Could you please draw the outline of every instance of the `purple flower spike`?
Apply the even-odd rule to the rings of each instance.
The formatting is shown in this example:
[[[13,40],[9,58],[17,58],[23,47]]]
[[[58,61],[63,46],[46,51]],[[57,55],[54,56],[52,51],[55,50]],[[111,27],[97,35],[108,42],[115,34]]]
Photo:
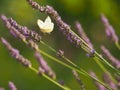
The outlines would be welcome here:
[[[85,87],[78,75],[78,74],[74,69],[72,72],[75,78],[81,87],[82,90],[85,90]]]
[[[13,82],[9,81],[9,85],[8,83],[10,90],[17,90],[17,89]]]
[[[106,88],[102,85],[95,81],[96,87],[97,85],[98,90],[106,90]],[[90,71],[90,75],[94,78],[97,78],[96,74],[92,71]]]
[[[10,30],[10,34],[12,34],[16,39],[17,37],[17,36],[14,31]]]
[[[1,18],[3,22],[8,29],[10,29],[11,26],[7,19],[8,18],[4,15],[1,15]]]
[[[31,63],[28,59],[24,58],[23,56],[19,54],[19,51],[11,46],[9,42],[6,41],[8,40],[5,40],[2,36],[1,39],[2,42],[9,51],[12,57],[14,58],[23,65],[27,67],[31,67],[32,64]]]
[[[83,29],[81,25],[77,20],[75,23],[75,24],[79,34],[82,39],[86,41],[86,43],[90,45],[90,47],[94,48],[93,47],[93,45],[90,40],[87,36]]]
[[[101,20],[105,27],[106,36],[112,40],[112,41],[116,43],[117,42],[119,42],[119,39],[115,32],[114,27],[113,29],[112,25],[110,25],[108,20],[103,13],[102,15],[101,13]]]
[[[39,73],[43,72],[42,73],[44,72],[54,79],[56,78],[56,75],[47,63],[42,57],[39,52],[36,51],[35,53],[35,57],[36,57],[40,65],[39,72]]]
[[[118,90],[117,85],[110,79],[109,75],[105,73],[103,76],[104,80],[107,84],[111,86],[111,88],[114,88],[112,89]]]
[[[0,87],[0,90],[6,90],[4,88]]]
[[[104,47],[106,46],[101,46],[101,49],[105,57],[107,57],[116,68],[120,69],[120,60],[116,59],[110,52],[107,48]]]
[[[16,21],[11,18],[7,18],[5,15],[1,15],[1,18],[6,27],[9,29],[11,34],[15,37],[17,37],[16,32],[15,34],[15,30],[14,32],[15,29],[17,33],[18,32],[28,39],[30,40],[31,39],[38,42],[40,41],[41,37],[38,33],[34,31],[29,29],[25,26],[23,26],[19,25]],[[14,29],[14,30],[13,30],[13,29]]]

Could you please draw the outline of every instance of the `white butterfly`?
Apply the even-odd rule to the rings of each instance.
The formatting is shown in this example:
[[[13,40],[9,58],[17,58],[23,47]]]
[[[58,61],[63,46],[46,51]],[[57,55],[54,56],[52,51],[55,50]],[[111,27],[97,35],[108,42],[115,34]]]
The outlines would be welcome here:
[[[45,33],[49,33],[49,34],[53,31],[54,25],[55,24],[51,22],[51,19],[48,15],[44,22],[42,20],[38,19],[37,22],[38,25],[41,31],[41,32]]]

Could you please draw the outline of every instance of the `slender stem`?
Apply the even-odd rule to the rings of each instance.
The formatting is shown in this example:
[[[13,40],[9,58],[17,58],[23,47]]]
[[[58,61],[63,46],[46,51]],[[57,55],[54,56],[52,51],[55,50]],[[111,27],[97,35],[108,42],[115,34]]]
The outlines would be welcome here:
[[[73,66],[78,67],[78,66],[69,59],[67,57],[63,56],[61,57],[66,60],[68,62],[72,64]]]
[[[113,77],[108,71],[102,64],[99,60],[99,58],[98,57],[94,57],[94,58],[96,62],[104,72],[108,74],[113,81],[116,82],[116,81]],[[58,52],[53,48],[49,46],[49,45],[42,41],[41,42],[42,44],[46,46],[52,51],[56,53]],[[80,68],[78,66],[66,57],[64,56],[61,57],[66,60],[66,61],[70,63],[74,66]]]
[[[43,41],[41,39],[40,43],[44,45],[54,52],[57,53],[57,51],[51,47]]]
[[[69,88],[65,87],[57,82],[57,81],[54,80],[48,76],[46,74],[42,73],[42,76],[52,82],[56,85],[60,87],[65,90],[72,90]],[[36,73],[38,73],[38,70],[31,66],[31,67],[28,68],[30,69]]]
[[[63,65],[72,70],[74,70],[83,75],[87,77],[91,78],[96,81],[103,85],[104,86],[108,89],[111,90],[115,90],[113,89],[107,85],[105,84],[101,81],[96,78],[93,77],[89,75],[86,71],[82,69],[78,69],[69,65],[65,64],[65,63],[60,61],[56,58],[55,58],[52,56],[41,50],[37,50],[42,54],[55,61]]]
[[[117,83],[116,79],[114,79],[114,78],[110,73],[110,71],[109,73],[107,69],[106,71],[106,69],[103,65],[99,60],[100,59],[96,57],[94,58],[96,62],[101,68],[106,74],[107,72],[107,76],[108,74],[109,76],[112,80],[113,81],[116,83]]]
[[[95,51],[95,56],[99,58],[99,62],[100,61],[107,65],[114,70],[120,75],[120,71],[113,66],[102,57],[101,56],[100,54]],[[86,51],[88,51],[85,49],[88,48],[92,50],[92,48],[83,40],[75,33],[71,30],[71,32],[75,34],[84,44],[86,47],[86,48],[82,48]],[[120,44],[119,46],[118,41],[116,44],[118,48],[120,48]]]
[[[42,76],[49,80],[58,86],[65,90],[71,90],[71,89],[63,86],[54,80],[49,77],[43,73]],[[39,72],[33,67],[31,65],[29,68],[33,71],[37,73]],[[25,40],[22,41],[26,44],[29,43]],[[42,53],[42,52],[45,53],[42,51],[41,51],[37,50]],[[69,66],[69,65],[68,64],[68,66]]]
[[[39,49],[38,51],[45,56],[46,56],[51,59],[55,61],[64,66],[68,67],[70,69],[74,70],[75,68],[65,63],[54,57]],[[84,74],[83,72],[82,74]]]
[[[120,46],[119,42],[115,42],[116,47],[120,50]]]
[[[36,73],[38,73],[38,70],[31,66],[28,68],[30,69]]]
[[[47,44],[41,40],[41,42],[40,40],[41,44],[45,45],[47,47],[52,51],[56,53],[58,52],[53,48],[51,47]],[[64,56],[61,56],[61,57],[72,65],[76,67],[78,66],[69,59]]]
[[[82,68],[81,71],[85,73],[89,78],[91,78],[99,83],[105,87],[110,90],[116,90],[112,88],[108,85],[104,83],[98,79],[94,77],[93,77],[84,70]],[[76,71],[77,71],[77,70],[76,69]],[[78,72],[79,74],[79,71]]]
[[[114,67],[108,62],[100,55],[96,52],[95,53],[96,56],[94,57],[97,57],[101,60],[98,60],[105,64],[109,66],[111,68],[117,72],[117,74],[119,74],[120,76],[120,71]]]
[[[94,57],[94,58],[96,62],[104,72],[108,74],[113,81],[116,82],[116,81],[112,76],[106,69],[99,60],[99,58],[98,57]],[[57,53],[57,51],[42,41],[41,42],[42,44],[46,46],[51,50],[56,53]],[[72,60],[67,59],[64,55],[62,58],[69,62],[70,61]],[[72,66],[73,65],[78,68],[80,69],[77,65],[72,62]],[[86,72],[83,70],[82,70],[82,71]]]
[[[44,77],[55,84],[56,85],[60,87],[65,90],[72,90],[70,88],[63,86],[54,80],[49,77],[45,74],[43,72],[42,76]]]
[[[63,64],[62,65],[67,67],[68,68],[72,70],[74,70],[83,75],[87,77],[91,78],[96,81],[103,85],[104,86],[108,89],[111,90],[115,90],[113,89],[109,86],[105,84],[101,81],[96,78],[95,78],[91,76],[85,71],[82,69],[78,69],[67,64],[54,57],[43,51],[38,48],[37,51],[49,58],[59,63],[59,64]],[[27,44],[29,43],[25,40],[20,39],[26,44]],[[51,79],[52,80],[49,80],[55,84],[58,82],[55,82],[55,81]],[[36,72],[36,70],[32,68],[29,68],[32,70]],[[61,88],[64,88],[62,85]],[[48,79],[48,78],[47,77],[47,79]],[[57,83],[57,85],[58,85],[58,84]],[[66,89],[65,88],[65,90],[66,90]],[[68,89],[67,88],[67,90],[68,90]]]
[[[100,61],[99,63],[99,58],[95,57],[94,58],[94,59],[101,69],[105,72],[107,71],[103,65],[102,65]]]
[[[99,58],[99,62],[100,61],[107,65],[114,70],[120,75],[120,71],[113,66],[102,57],[101,56],[100,54],[95,51],[95,57],[98,57]],[[83,38],[81,38],[75,33],[71,30],[71,32],[72,32],[81,40],[83,41],[81,42],[83,42],[85,46],[87,46],[88,49],[89,47],[92,51],[92,49],[84,40],[81,39]],[[120,46],[118,42],[116,42],[116,45],[119,49],[120,47]],[[86,48],[82,48],[86,51],[87,51]],[[101,67],[103,70],[104,65],[103,67]],[[98,62],[97,64],[99,64]],[[104,67],[104,69],[105,69],[105,68]]]

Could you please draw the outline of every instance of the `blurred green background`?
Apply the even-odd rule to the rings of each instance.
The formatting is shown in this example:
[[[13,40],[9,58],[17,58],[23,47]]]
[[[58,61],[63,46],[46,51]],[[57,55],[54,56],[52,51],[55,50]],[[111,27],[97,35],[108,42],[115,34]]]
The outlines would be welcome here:
[[[77,30],[75,29],[74,22],[77,20],[79,20],[90,39],[97,51],[101,53],[100,49],[100,45],[105,45],[110,50],[113,55],[120,59],[120,52],[115,46],[115,45],[106,38],[104,30],[104,27],[100,19],[100,14],[103,13],[107,16],[110,22],[113,26],[115,29],[118,36],[120,37],[120,0],[36,0],[39,4],[43,5],[47,5],[48,4],[54,7],[58,12],[64,21],[68,23],[77,34]],[[10,56],[6,48],[0,43],[0,87],[4,87],[7,90],[8,90],[8,81],[13,81],[18,89],[19,90],[60,90],[62,89],[58,87],[49,81],[42,77],[37,76],[34,72],[28,69],[27,69],[17,62]],[[58,29],[55,23],[55,27],[53,32],[49,35],[43,35],[43,41],[57,50],[60,49],[64,50],[65,54],[65,56],[72,60],[75,63],[86,70],[86,71],[93,70],[102,81],[102,76],[103,72],[102,71],[99,67],[94,61],[95,60],[86,57],[86,53],[81,49],[78,49],[68,41],[67,40]],[[11,17],[16,20],[19,24],[27,26],[31,29],[38,31],[36,32],[40,32],[36,22],[39,18],[43,20],[46,18],[46,15],[38,12],[37,10],[32,9],[26,1],[27,0],[0,0],[0,14],[4,14],[8,17]],[[34,53],[30,48],[20,41],[12,36],[10,34],[6,28],[4,26],[1,20],[0,21],[0,37],[3,37],[7,39],[15,48],[19,49],[22,55],[31,60],[32,63],[35,68],[38,68],[38,64],[36,60],[35,61]],[[59,80],[63,80],[65,81],[65,85],[69,86],[74,90],[80,90],[80,87],[74,78],[70,70],[59,64],[43,56],[48,63],[56,73],[57,75],[57,79]],[[97,90],[96,86],[94,85],[92,80],[87,78],[82,75],[79,76],[82,80],[86,88],[86,90]],[[48,48],[40,44],[39,43],[40,48],[51,54],[55,57],[55,54],[51,52]]]

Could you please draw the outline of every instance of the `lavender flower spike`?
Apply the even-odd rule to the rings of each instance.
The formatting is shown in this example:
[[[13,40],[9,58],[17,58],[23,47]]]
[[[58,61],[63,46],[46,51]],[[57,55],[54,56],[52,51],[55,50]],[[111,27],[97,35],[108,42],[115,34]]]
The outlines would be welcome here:
[[[111,62],[116,68],[120,69],[120,61],[113,56],[107,48],[104,47],[106,46],[101,46],[101,49],[103,53]]]
[[[119,41],[119,39],[115,32],[114,27],[113,29],[112,25],[110,25],[108,20],[103,13],[102,15],[101,13],[101,19],[105,27],[106,34],[108,38],[110,38],[113,42],[118,43]]]
[[[18,30],[19,32],[25,36],[27,37],[25,38],[31,39],[38,42],[41,40],[41,36],[36,32],[27,28],[26,26],[22,26],[16,22],[16,21],[11,18],[8,18],[8,21],[11,25],[12,26]]]
[[[111,88],[116,89],[114,90],[118,90],[117,85],[112,81],[107,73],[106,72],[103,76],[104,80],[107,84],[111,86]]]
[[[24,41],[26,40],[26,37],[20,33],[18,32],[16,28],[12,26],[5,15],[1,15],[1,18],[3,22],[6,27],[14,37],[18,37]]]
[[[102,85],[95,81],[96,87],[97,85],[98,90],[106,90],[106,88]],[[90,71],[90,75],[93,77],[97,78],[96,74],[94,72]]]
[[[116,74],[115,73],[115,77],[117,81],[117,85],[119,89],[120,87],[120,76]]]
[[[12,19],[6,19],[8,18],[4,15],[1,15],[1,19],[2,19],[5,25],[10,31],[13,36],[17,37],[23,41],[26,42],[27,40],[27,44],[32,48],[35,50],[39,49],[38,48],[38,45],[35,43],[33,39],[28,39],[27,35],[28,36],[29,34],[29,38],[31,34],[31,38],[34,38],[35,40],[39,40],[38,34],[32,31],[30,31],[26,28],[24,28],[24,27],[17,24],[16,21],[15,21]]]
[[[78,74],[74,69],[72,72],[75,78],[78,82],[80,85],[82,90],[85,90],[85,87],[78,75]]]
[[[4,88],[0,87],[0,90],[6,90]]]
[[[34,31],[29,29],[25,26],[23,26],[19,25],[16,21],[11,18],[7,18],[5,15],[1,15],[1,18],[6,27],[10,30],[10,32],[13,36],[17,37],[17,36],[13,30],[10,29],[14,29],[18,32],[26,37],[26,38],[30,40],[31,39],[38,42],[40,41],[41,37],[38,33]]]
[[[13,82],[9,81],[9,85],[8,83],[10,90],[17,90],[17,89]]]
[[[16,59],[18,61],[23,65],[27,67],[31,67],[31,62],[27,59],[23,57],[23,56],[19,54],[19,51],[11,46],[9,42],[7,42],[2,36],[1,39],[2,42],[9,51],[12,57]]]
[[[86,41],[87,45],[88,43],[93,49],[93,45],[90,40],[87,36],[83,29],[81,25],[77,20],[75,23],[75,25],[81,38]]]
[[[54,79],[56,78],[56,75],[50,67],[51,66],[48,66],[47,62],[43,59],[39,52],[36,51],[35,53],[35,57],[36,57],[39,63],[41,68],[39,68],[40,72],[42,71],[43,72],[44,72]],[[43,70],[44,70],[45,71],[43,71]]]

